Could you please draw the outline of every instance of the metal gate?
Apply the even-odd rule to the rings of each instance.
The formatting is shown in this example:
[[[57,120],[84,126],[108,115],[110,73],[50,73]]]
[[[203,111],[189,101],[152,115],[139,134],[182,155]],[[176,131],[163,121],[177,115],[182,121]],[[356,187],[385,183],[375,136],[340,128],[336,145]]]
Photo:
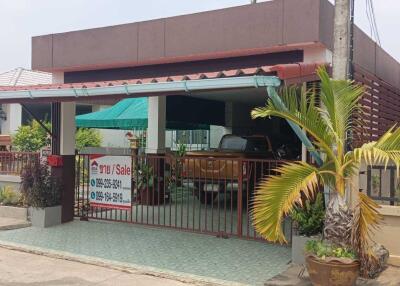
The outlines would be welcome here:
[[[182,157],[149,155],[143,156],[131,156],[132,170],[131,206],[129,210],[122,210],[91,206],[89,196],[89,187],[90,177],[89,170],[90,154],[79,154],[76,158],[76,174],[75,215],[83,219],[90,219],[114,221],[172,228],[188,231],[212,234],[222,237],[236,236],[248,239],[261,239],[254,230],[251,221],[251,203],[257,182],[264,176],[272,174],[282,162],[274,160],[194,157],[186,156]],[[285,221],[284,229],[289,242],[291,237],[291,224]]]

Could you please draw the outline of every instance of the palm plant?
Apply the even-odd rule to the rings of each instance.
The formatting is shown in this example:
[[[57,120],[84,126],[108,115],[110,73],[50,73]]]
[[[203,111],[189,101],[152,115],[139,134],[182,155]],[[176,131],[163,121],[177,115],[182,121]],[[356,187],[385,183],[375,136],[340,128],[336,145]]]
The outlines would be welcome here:
[[[290,214],[295,207],[302,204],[302,198],[313,198],[322,186],[329,189],[332,195],[327,206],[324,227],[324,238],[338,245],[344,245],[352,247],[360,256],[361,268],[372,261],[374,256],[371,251],[371,232],[381,218],[377,209],[378,205],[362,193],[358,193],[358,201],[353,210],[346,198],[351,190],[350,186],[351,176],[357,174],[359,165],[363,160],[368,164],[388,164],[391,160],[399,169],[400,163],[400,129],[395,127],[391,128],[377,141],[364,144],[360,147],[353,150],[348,150],[348,143],[352,136],[355,126],[361,126],[360,122],[355,125],[355,115],[362,111],[358,103],[364,91],[363,87],[349,81],[337,80],[332,80],[324,68],[320,68],[317,72],[321,82],[318,92],[314,90],[299,90],[295,88],[284,88],[281,93],[279,102],[270,98],[264,107],[255,108],[252,112],[252,118],[279,117],[297,125],[305,131],[312,142],[313,150],[308,151],[316,151],[321,155],[322,164],[317,166],[304,162],[291,162],[284,165],[277,170],[279,174],[264,178],[260,183],[256,191],[253,203],[253,223],[256,230],[267,240],[282,243],[286,242],[281,226],[284,217]]]

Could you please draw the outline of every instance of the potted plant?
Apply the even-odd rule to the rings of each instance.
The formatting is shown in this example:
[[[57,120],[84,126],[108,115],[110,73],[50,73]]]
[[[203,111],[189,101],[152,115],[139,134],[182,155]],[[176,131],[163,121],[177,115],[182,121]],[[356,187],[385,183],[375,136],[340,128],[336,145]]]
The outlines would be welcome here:
[[[317,239],[321,239],[321,236],[323,228],[323,224],[325,215],[325,211],[322,193],[318,193],[313,201],[307,200],[301,205],[295,206],[291,214],[291,217],[293,222],[293,230],[294,230],[292,238],[292,263],[299,264],[305,264],[304,251],[307,242],[311,240]]]
[[[372,230],[377,227],[381,219],[377,204],[362,192],[352,193],[353,201],[349,201],[352,176],[357,175],[360,163],[365,162],[370,165],[379,164],[387,164],[391,161],[400,168],[400,128],[392,127],[379,139],[351,149],[348,144],[358,134],[362,134],[362,130],[357,130],[355,126],[357,112],[363,112],[358,103],[364,92],[364,88],[349,81],[330,79],[324,67],[317,70],[320,80],[320,88],[300,91],[296,88],[284,88],[280,97],[272,89],[266,106],[252,110],[252,118],[275,116],[287,120],[306,132],[303,135],[308,137],[308,149],[317,160],[317,165],[299,161],[289,162],[278,168],[277,173],[262,180],[255,193],[252,212],[254,228],[267,240],[284,243],[286,241],[281,225],[284,218],[291,213],[295,206],[301,203],[303,197],[312,198],[322,186],[330,191],[330,197],[326,204],[323,235],[325,240],[336,247],[342,247],[356,254],[360,265],[360,274],[365,277],[370,277],[372,268],[375,273],[382,269],[382,259],[376,251],[375,243],[370,239]],[[339,276],[346,275],[352,270],[356,276],[358,270],[340,261],[322,261]],[[320,272],[315,274],[321,277],[324,273]],[[316,256],[314,260],[319,261],[320,257]],[[357,126],[363,126],[359,121]],[[342,268],[336,268],[339,263]],[[313,285],[318,285],[315,279]]]
[[[156,205],[162,202],[162,197],[158,189],[158,185],[155,178],[154,173],[153,167],[148,164],[149,163],[144,161],[140,162],[136,165],[135,172],[135,176],[134,180],[136,184],[137,196],[137,200],[140,204],[145,205]]]
[[[58,180],[51,176],[50,168],[44,163],[39,162],[35,162],[27,165],[21,172],[21,192],[23,196],[25,204],[27,204],[30,208],[30,216],[32,225],[39,227],[49,227],[54,225],[61,224],[61,188]]]
[[[320,240],[310,240],[305,244],[306,258],[306,263],[310,279],[314,285],[337,286],[350,286],[355,284],[359,275],[359,267],[360,265],[355,251],[349,248],[338,246],[328,242]]]
[[[0,188],[0,217],[3,217],[17,219],[23,221],[27,221],[27,210],[24,206],[21,193],[13,188],[13,186],[6,185]]]

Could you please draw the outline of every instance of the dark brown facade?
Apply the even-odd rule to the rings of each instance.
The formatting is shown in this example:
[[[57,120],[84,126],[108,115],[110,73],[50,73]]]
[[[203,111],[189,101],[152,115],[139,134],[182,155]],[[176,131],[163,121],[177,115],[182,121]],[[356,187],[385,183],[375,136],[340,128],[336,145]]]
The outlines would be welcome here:
[[[320,22],[320,15],[325,17],[325,1],[315,0],[278,0],[262,3],[169,18],[109,27],[50,35],[34,37],[32,41],[32,68],[52,71],[57,70],[64,71],[98,69],[198,60],[210,59],[259,54],[264,54],[269,52],[302,49],[303,45],[311,45],[319,41],[330,47],[330,39],[324,36],[330,33],[332,28]]]
[[[101,28],[33,37],[32,42],[32,68],[47,71],[74,71],[93,70],[196,61],[264,54],[274,52],[300,50],[312,45],[321,44],[332,51],[334,6],[327,0],[277,0],[273,1],[194,14]],[[400,64],[396,61],[358,28],[354,29],[354,62],[358,65],[379,78],[400,89]]]

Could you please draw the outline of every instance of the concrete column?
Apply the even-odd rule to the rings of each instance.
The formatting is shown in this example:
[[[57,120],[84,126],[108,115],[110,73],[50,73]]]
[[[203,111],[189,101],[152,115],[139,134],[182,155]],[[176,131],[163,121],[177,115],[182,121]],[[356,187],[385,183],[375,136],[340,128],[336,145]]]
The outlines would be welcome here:
[[[225,105],[225,119],[224,134],[231,134],[233,131],[233,102],[226,102]]]
[[[160,154],[165,153],[165,141],[166,119],[166,97],[162,96],[155,96],[153,97],[149,97],[148,102],[148,125],[147,134],[146,153],[151,154]]]
[[[16,132],[21,125],[22,121],[22,108],[20,104],[11,104],[8,106],[7,119],[9,122],[9,133],[12,134]]]
[[[20,104],[3,104],[2,107],[3,110],[6,114],[6,120],[1,120],[1,133],[4,134],[12,134],[16,132],[21,125],[22,121],[22,108]]]
[[[65,103],[61,103],[60,110],[57,121],[60,123],[59,134],[57,140],[59,143],[60,150],[59,150],[63,160],[63,167],[56,167],[52,168],[52,176],[59,178],[62,186],[61,200],[62,212],[62,223],[73,221],[74,215],[75,182],[75,133],[76,129],[75,122],[75,102],[67,102]],[[53,73],[53,83],[64,83],[64,73]]]
[[[349,70],[349,60],[350,52],[349,48],[350,42],[349,32],[350,28],[350,0],[335,0],[334,29],[334,41],[333,66],[333,70],[332,75],[334,79],[342,80],[347,79]]]
[[[75,155],[75,133],[76,129],[75,120],[75,102],[67,102],[65,103],[61,103],[61,126],[60,149],[60,155]]]

